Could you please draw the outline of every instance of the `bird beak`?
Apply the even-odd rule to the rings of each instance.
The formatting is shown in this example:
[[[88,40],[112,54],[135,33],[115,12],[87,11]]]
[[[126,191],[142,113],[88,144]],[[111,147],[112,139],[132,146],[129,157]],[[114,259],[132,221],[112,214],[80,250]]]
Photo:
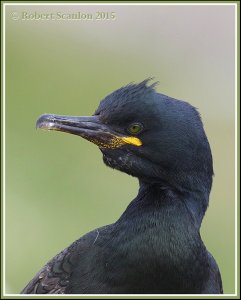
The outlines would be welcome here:
[[[141,140],[136,137],[128,136],[123,136],[114,132],[109,126],[101,122],[98,116],[83,117],[75,116],[65,116],[49,114],[45,114],[40,116],[36,123],[37,128],[49,130],[60,131],[80,136],[97,145],[101,148],[108,148],[113,149],[118,148],[126,144],[137,146],[141,146],[142,144]]]

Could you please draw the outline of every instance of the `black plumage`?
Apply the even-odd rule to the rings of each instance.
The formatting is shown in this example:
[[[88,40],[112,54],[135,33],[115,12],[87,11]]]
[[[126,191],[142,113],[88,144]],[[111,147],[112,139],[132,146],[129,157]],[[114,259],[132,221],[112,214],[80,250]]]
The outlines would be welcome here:
[[[138,84],[129,84],[108,95],[100,104],[94,115],[90,117],[74,117],[51,115],[42,115],[37,122],[37,127],[45,129],[63,131],[80,136],[98,145],[103,154],[103,159],[106,165],[138,178],[140,185],[138,194],[118,220],[113,224],[96,229],[86,234],[52,259],[45,266],[21,292],[28,294],[43,294],[48,293],[67,294],[222,294],[222,284],[218,267],[214,259],[205,247],[199,233],[201,222],[208,205],[213,173],[211,150],[199,115],[196,109],[186,102],[174,99],[155,91],[155,84],[148,85],[148,79]]]

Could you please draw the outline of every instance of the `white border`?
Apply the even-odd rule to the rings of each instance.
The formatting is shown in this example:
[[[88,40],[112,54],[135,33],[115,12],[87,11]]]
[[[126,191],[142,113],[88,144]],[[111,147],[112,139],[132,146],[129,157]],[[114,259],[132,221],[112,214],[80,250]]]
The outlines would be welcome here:
[[[217,297],[225,297],[238,296],[237,291],[238,284],[237,279],[238,266],[237,235],[238,213],[237,205],[238,189],[238,184],[237,180],[238,172],[238,166],[237,151],[238,143],[237,128],[238,122],[237,118],[238,114],[237,105],[237,46],[237,31],[238,9],[237,3],[191,3],[126,3],[100,3],[102,2],[90,3],[87,2],[83,3],[34,3],[30,2],[26,3],[3,3],[3,106],[2,104],[3,110],[3,245],[3,278],[5,279],[5,203],[5,153],[5,98],[6,94],[5,83],[5,63],[6,59],[5,38],[6,38],[5,31],[5,7],[8,6],[76,6],[93,6],[97,5],[110,6],[151,6],[204,6],[235,6],[235,109],[235,180],[235,294],[61,294],[5,294],[5,280],[3,280],[3,291],[2,295],[5,297],[14,297],[14,296],[26,298],[27,297],[39,297],[43,296],[62,297],[69,297],[69,298],[78,296],[91,297],[97,296],[98,297],[108,297],[117,296],[126,297],[130,296],[137,297],[167,297],[165,296],[187,298],[192,297],[204,297],[208,296]]]
[[[201,6],[205,5],[207,6],[211,5],[216,6],[237,6],[236,3],[217,3],[213,2],[205,3],[188,3],[190,1],[187,1],[187,3],[168,3],[169,2],[163,3],[154,3],[150,2],[150,3],[145,2],[136,3],[138,2],[122,3],[107,3],[103,2],[103,3],[97,1],[97,2],[94,3],[88,2],[77,3],[79,2],[74,3],[70,2],[70,3],[43,3],[25,2],[18,4],[16,0],[16,3],[3,3],[5,7],[6,6],[14,6],[14,5],[18,6],[27,5],[31,6],[31,5],[35,6],[39,5],[50,6],[72,6],[85,5],[92,6],[99,5],[112,6],[110,5],[119,6],[128,6],[132,5],[145,6],[157,6],[161,5],[172,6]]]
[[[6,75],[5,68],[5,20],[5,6],[3,3],[3,57],[2,55],[3,61],[3,87],[3,101],[2,106],[3,110],[2,114],[3,114],[2,118],[3,126],[2,125],[3,131],[3,157],[3,182],[2,186],[3,198],[3,218],[2,216],[3,222],[3,278],[5,279],[5,273],[6,275],[5,268],[5,244],[6,246],[5,239],[5,173],[6,175],[5,168],[5,89],[6,86],[5,81],[5,73]],[[5,292],[5,280],[3,282],[3,296]]]
[[[238,244],[238,229],[237,231],[238,225],[238,208],[237,204],[238,194],[238,156],[237,152],[238,148],[238,132],[237,128],[238,124],[238,107],[237,103],[238,99],[238,86],[237,88],[238,80],[238,72],[237,68],[238,64],[238,56],[237,58],[238,50],[238,46],[237,39],[238,35],[238,30],[237,26],[238,22],[238,8],[236,4],[235,17],[235,292],[237,295],[238,281],[238,248],[237,250]]]

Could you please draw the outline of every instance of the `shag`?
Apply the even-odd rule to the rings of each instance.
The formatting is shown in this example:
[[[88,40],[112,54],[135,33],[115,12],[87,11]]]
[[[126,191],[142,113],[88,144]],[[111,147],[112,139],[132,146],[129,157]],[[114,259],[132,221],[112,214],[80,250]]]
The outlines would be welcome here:
[[[208,205],[213,173],[211,150],[199,114],[196,109],[185,101],[177,100],[156,92],[155,83],[151,84],[148,79],[138,84],[129,84],[111,93],[100,104],[94,115],[87,117],[44,114],[37,121],[37,128],[67,132],[81,137],[96,144],[103,154],[104,164],[138,178],[140,187],[136,197],[116,222],[91,231],[80,238],[48,262],[23,290],[22,294],[168,294],[222,294],[221,276],[215,260],[207,250],[200,236],[200,226]]]

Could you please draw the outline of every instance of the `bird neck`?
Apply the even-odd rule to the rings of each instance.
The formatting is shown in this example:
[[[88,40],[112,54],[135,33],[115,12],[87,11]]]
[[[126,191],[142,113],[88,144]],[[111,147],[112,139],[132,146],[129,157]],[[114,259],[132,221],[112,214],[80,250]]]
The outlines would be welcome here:
[[[208,205],[209,197],[209,191],[204,190],[200,189],[193,190],[189,189],[181,190],[181,191],[177,188],[169,185],[165,182],[150,183],[139,180],[139,191],[137,197],[133,200],[133,204],[136,203],[147,202],[154,209],[156,203],[162,204],[166,204],[167,207],[172,206],[174,210],[182,208],[184,218],[187,219],[187,214],[190,221],[199,231],[201,223]],[[161,205],[161,213],[164,213],[164,209]],[[175,213],[180,215],[180,211],[176,210]]]
[[[115,225],[117,244],[126,251],[133,251],[133,249],[138,249],[134,259],[142,261],[144,256],[146,262],[154,268],[165,270],[167,278],[172,279],[175,274],[180,274],[184,281],[190,282],[199,274],[203,274],[204,265],[207,254],[206,249],[200,237],[199,228],[195,223],[195,219],[188,206],[180,197],[176,192],[164,186],[145,184],[141,184],[138,195],[129,205],[121,217]],[[195,265],[195,274],[190,269],[190,265]],[[145,272],[141,268],[139,272]]]

